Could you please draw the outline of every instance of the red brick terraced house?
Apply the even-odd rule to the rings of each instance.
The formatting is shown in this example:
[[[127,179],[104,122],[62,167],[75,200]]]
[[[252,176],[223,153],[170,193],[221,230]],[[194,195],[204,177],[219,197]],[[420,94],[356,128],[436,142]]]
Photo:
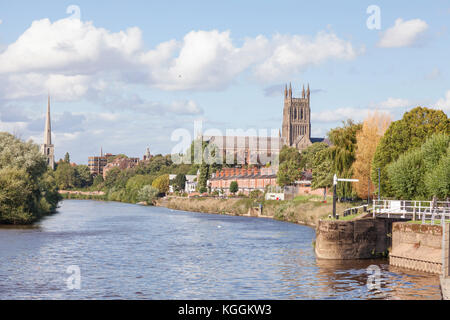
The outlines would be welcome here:
[[[253,167],[251,168],[225,168],[212,174],[212,176],[208,181],[208,185],[211,189],[211,192],[223,190],[224,193],[229,194],[230,185],[232,181],[236,181],[238,183],[239,191],[247,195],[254,190],[259,190],[264,192],[266,186],[277,186],[277,168]]]

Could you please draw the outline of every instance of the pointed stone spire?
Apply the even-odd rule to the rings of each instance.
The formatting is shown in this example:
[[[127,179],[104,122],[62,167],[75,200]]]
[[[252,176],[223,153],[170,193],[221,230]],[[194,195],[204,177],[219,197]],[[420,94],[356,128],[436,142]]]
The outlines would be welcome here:
[[[285,98],[289,97],[288,96],[287,83],[285,86]]]
[[[310,96],[310,89],[309,84],[308,82],[307,93],[307,97],[309,100]]]
[[[303,98],[305,98],[305,88],[303,84],[302,97]]]
[[[41,146],[41,152],[47,159],[47,163],[49,167],[50,167],[53,171],[55,167],[54,154],[54,145],[52,144],[51,135],[51,126],[50,105],[50,95],[48,95],[48,101],[46,119],[43,144]]]
[[[44,136],[44,143],[48,145],[51,145],[51,127],[50,108],[50,97],[48,94],[48,104],[47,109],[46,120]]]
[[[290,82],[289,93],[289,97],[293,98],[292,97],[292,87]]]

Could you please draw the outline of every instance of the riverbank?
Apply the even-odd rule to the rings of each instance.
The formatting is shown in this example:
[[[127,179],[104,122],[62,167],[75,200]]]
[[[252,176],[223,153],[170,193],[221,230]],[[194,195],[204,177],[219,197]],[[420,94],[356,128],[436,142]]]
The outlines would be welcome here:
[[[320,201],[315,197],[307,196],[303,197],[298,197],[293,200],[279,201],[257,201],[247,198],[229,198],[225,199],[213,198],[195,198],[167,197],[160,199],[155,202],[156,206],[166,207],[170,209],[194,212],[201,212],[215,214],[223,214],[239,216],[249,216],[252,208],[258,208],[260,203],[262,203],[262,214],[257,216],[309,226],[316,228],[320,219],[327,218],[332,212],[332,203],[324,203]],[[341,212],[350,206],[348,204],[337,203],[337,212]]]

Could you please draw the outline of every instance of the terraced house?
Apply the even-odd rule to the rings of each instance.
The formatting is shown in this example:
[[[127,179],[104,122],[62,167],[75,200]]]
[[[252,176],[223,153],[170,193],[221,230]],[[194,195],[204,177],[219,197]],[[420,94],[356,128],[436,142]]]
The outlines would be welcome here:
[[[276,186],[277,172],[277,168],[263,168],[253,167],[251,168],[225,168],[212,174],[211,180],[209,178],[208,185],[212,191],[222,191],[226,194],[230,193],[229,191],[231,182],[234,181],[238,182],[239,191],[237,191],[248,195],[252,190],[259,190],[263,192],[267,186]]]

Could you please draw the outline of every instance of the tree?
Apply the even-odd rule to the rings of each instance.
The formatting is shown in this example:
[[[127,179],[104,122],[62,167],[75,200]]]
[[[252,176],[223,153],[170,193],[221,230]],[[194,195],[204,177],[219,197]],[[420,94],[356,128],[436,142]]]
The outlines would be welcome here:
[[[48,169],[46,158],[40,153],[39,147],[30,141],[24,142],[8,133],[0,133],[0,224],[28,224],[33,222],[42,216],[53,212],[61,198],[56,189],[52,174]]]
[[[425,169],[423,163],[423,155],[420,149],[415,149],[402,155],[395,161],[389,164],[386,169],[390,184],[393,190],[393,196],[399,199],[423,199],[425,196],[425,185],[423,179],[425,173]]]
[[[448,175],[446,167],[446,160],[450,146],[450,136],[443,134],[435,134],[426,140],[421,147],[410,150],[399,156],[399,158],[388,165],[386,169],[389,182],[393,189],[393,195],[398,198],[403,199],[419,199],[430,198],[433,196],[437,196],[443,199],[449,194],[448,181],[443,181]]]
[[[380,168],[381,178],[381,191],[384,196],[393,196],[395,192],[388,179],[387,168],[388,164],[398,159],[400,155],[411,149],[419,147],[429,137],[435,133],[443,133],[450,134],[450,120],[442,110],[438,110],[420,107],[417,107],[404,114],[401,120],[396,121],[391,124],[378,145],[373,159],[371,176],[373,181],[378,185],[378,173],[377,168]]]
[[[169,190],[169,175],[165,174],[158,177],[153,181],[152,186],[153,187],[158,189],[160,194],[164,194],[168,192]]]
[[[64,190],[71,189],[77,186],[77,181],[76,172],[75,168],[70,165],[71,164],[64,161],[59,163],[55,171],[55,175],[56,183],[59,189]]]
[[[314,168],[314,158],[315,156],[318,152],[328,148],[329,147],[327,143],[321,142],[317,142],[319,143],[314,143],[301,152],[301,158],[300,167],[305,170],[313,170]]]
[[[186,175],[182,174],[178,174],[173,181],[174,190],[177,191],[182,191],[185,189],[186,179]]]
[[[333,164],[332,173],[337,174],[339,178],[351,178],[353,174],[352,169],[353,162],[355,161],[356,145],[356,134],[362,129],[362,124],[355,123],[351,120],[347,120],[342,126],[331,130],[328,135],[332,145],[327,151],[330,158]],[[345,182],[338,184],[337,189],[338,194],[347,197],[353,196],[354,191],[350,182]]]
[[[239,191],[238,182],[236,181],[232,181],[230,184],[230,192],[234,194]]]
[[[431,170],[426,173],[424,180],[426,189],[429,195],[434,195],[440,199],[445,200],[450,196],[450,147],[448,147],[446,155],[442,157],[435,167]]]
[[[357,146],[355,154],[355,160],[352,166],[353,170],[353,178],[357,179],[360,181],[353,184],[354,189],[359,197],[365,199],[368,195],[368,186],[370,189],[372,197],[375,192],[375,186],[373,182],[369,180],[372,168],[372,161],[378,144],[380,140],[389,126],[391,119],[387,114],[375,112],[376,113],[371,114],[364,120],[361,131],[356,134]]]
[[[82,188],[87,187],[92,185],[93,181],[92,175],[91,175],[89,167],[85,165],[78,165],[75,167],[76,181],[76,186]]]
[[[159,193],[159,189],[153,187],[149,185],[144,185],[139,191],[138,196],[138,200],[141,202],[146,202],[147,204],[151,204],[157,197]]]
[[[64,158],[64,162],[66,163],[70,163],[70,156],[68,152],[67,151]]]
[[[290,160],[281,164],[280,163],[279,169],[277,175],[277,184],[283,187],[285,186],[294,184],[295,181],[300,180],[302,176],[302,172],[299,163],[292,160]]]
[[[279,169],[277,175],[277,183],[281,186],[292,185],[295,181],[300,179],[302,175],[301,166],[301,156],[299,152],[296,148],[291,147],[283,146],[279,156]]]
[[[324,149],[316,153],[313,160],[313,165],[311,189],[326,188],[332,186],[333,180],[333,164],[331,158],[329,154],[329,149]]]

